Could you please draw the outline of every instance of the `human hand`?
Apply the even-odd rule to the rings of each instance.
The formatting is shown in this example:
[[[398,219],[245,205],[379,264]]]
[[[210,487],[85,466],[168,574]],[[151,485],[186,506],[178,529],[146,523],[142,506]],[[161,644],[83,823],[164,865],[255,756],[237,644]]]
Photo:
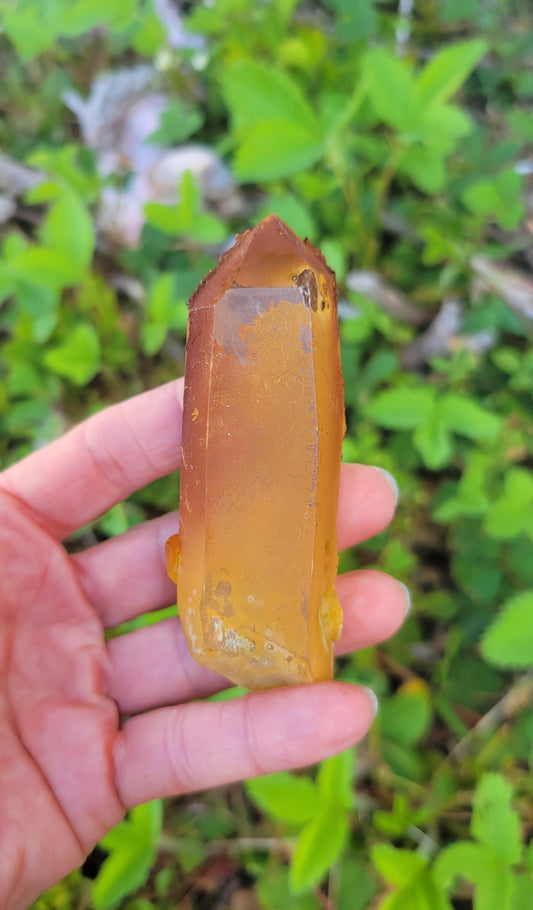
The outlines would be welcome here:
[[[0,474],[0,906],[6,910],[25,909],[38,894],[83,862],[86,855],[131,806],[158,797],[210,787],[259,774],[314,763],[357,742],[366,733],[373,715],[372,699],[362,687],[335,681],[252,693],[239,699],[219,702],[196,701],[229,685],[226,679],[198,665],[190,656],[178,618],[169,619],[104,642],[104,631],[141,613],[175,603],[175,587],[166,577],[164,543],[178,526],[175,513],[150,521],[83,552],[69,555],[61,544],[71,533],[148,483],[179,468],[183,383],[179,380],[102,411],[61,438]],[[339,577],[338,591],[344,610],[344,627],[337,654],[368,646],[390,636],[402,622],[408,606],[402,585],[376,570],[362,570]],[[383,475],[372,467],[343,465],[338,522],[339,548],[349,547],[381,531],[393,517],[395,494]]]

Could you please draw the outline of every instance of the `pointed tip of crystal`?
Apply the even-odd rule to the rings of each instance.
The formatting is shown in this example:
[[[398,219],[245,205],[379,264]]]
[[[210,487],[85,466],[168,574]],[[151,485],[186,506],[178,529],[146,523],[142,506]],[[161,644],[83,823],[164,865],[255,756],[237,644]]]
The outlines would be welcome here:
[[[250,232],[250,240],[256,239],[266,246],[271,247],[284,243],[290,243],[297,247],[300,252],[305,249],[305,244],[286,223],[275,214],[270,214],[262,219]]]
[[[231,286],[244,288],[271,287],[293,287],[299,274],[310,267],[316,274],[323,274],[330,287],[330,295],[334,296],[334,276],[326,264],[323,255],[307,241],[303,241],[275,214],[270,214],[261,220],[254,228],[237,235],[235,243],[222,257],[217,268],[209,274],[190,300],[190,308],[201,308],[214,305]]]

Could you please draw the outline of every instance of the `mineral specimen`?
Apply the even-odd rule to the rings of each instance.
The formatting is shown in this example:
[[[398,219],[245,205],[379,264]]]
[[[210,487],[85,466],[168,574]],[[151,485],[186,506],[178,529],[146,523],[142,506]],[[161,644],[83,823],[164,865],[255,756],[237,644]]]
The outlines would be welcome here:
[[[333,643],[341,633],[342,613],[334,587],[337,565],[336,515],[344,419],[335,280],[321,253],[299,238],[273,214],[239,237],[190,299],[186,356],[179,536],[172,537],[167,545],[169,575],[177,581],[179,611],[193,657],[249,689],[330,679],[333,671]]]

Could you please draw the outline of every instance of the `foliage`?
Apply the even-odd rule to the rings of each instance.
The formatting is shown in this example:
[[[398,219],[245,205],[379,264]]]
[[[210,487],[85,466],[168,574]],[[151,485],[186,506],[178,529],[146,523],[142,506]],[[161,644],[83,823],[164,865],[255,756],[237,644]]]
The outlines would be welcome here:
[[[2,60],[0,143],[7,156],[32,168],[33,179],[16,195],[14,212],[0,227],[0,460],[5,466],[102,406],[169,379],[182,369],[187,299],[236,232],[272,210],[321,247],[337,274],[342,303],[341,339],[347,413],[346,458],[381,465],[396,474],[403,494],[393,529],[340,558],[343,571],[371,565],[399,576],[414,592],[412,616],[392,641],[340,661],[338,678],[370,685],[380,696],[380,712],[355,764],[350,752],[324,763],[315,773],[279,774],[247,782],[244,789],[190,797],[167,806],[162,832],[158,804],[135,810],[103,843],[108,853],[92,889],[81,875],[70,877],[38,901],[39,910],[73,906],[173,907],[184,897],[209,907],[221,853],[227,858],[226,876],[240,891],[252,888],[266,910],[335,908],[526,908],[532,905],[533,852],[524,846],[520,823],[531,825],[533,610],[533,384],[530,178],[533,32],[530,5],[523,0],[478,4],[470,0],[416,3],[414,16],[399,21],[396,4],[373,0],[218,0],[188,5],[182,46],[170,41],[153,0],[0,0]],[[223,157],[236,179],[234,190],[206,197],[201,176],[189,169],[177,176],[173,198],[146,200],[143,233],[134,250],[103,237],[98,215],[104,194],[132,187],[130,167],[109,175],[62,100],[74,89],[86,96],[98,75],[141,62],[155,63],[157,88],[169,101],[149,148],[199,142]],[[175,506],[173,478],[153,484],[81,532],[99,541]],[[435,347],[435,319],[451,301],[459,306],[460,321]],[[14,199],[0,161],[0,202]],[[376,274],[388,293],[376,292]],[[365,287],[353,277],[363,269]]]
[[[92,898],[95,910],[105,910],[115,905],[123,897],[144,883],[155,859],[162,821],[162,805],[160,800],[135,807],[130,811],[129,817],[108,833],[102,842],[102,846],[109,854],[102,867],[94,887]]]
[[[246,787],[248,793],[273,820],[301,827],[292,858],[290,873],[290,887],[292,892],[297,893],[308,889],[319,882],[331,865],[337,861],[345,845],[349,828],[349,811],[353,805],[352,783],[354,762],[353,750],[348,750],[323,762],[319,770],[316,783],[307,778],[287,772],[278,773],[248,781]]]

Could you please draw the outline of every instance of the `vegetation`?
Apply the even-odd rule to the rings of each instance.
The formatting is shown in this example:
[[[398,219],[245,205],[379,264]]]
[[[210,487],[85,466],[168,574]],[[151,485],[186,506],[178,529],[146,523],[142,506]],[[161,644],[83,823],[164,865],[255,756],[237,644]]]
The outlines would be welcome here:
[[[320,245],[339,278],[348,431],[345,458],[380,465],[396,475],[403,495],[392,529],[342,557],[342,570],[372,564],[401,578],[414,592],[411,617],[392,641],[339,661],[338,677],[369,684],[380,696],[380,712],[366,742],[308,772],[278,774],[222,790],[139,807],[107,837],[85,866],[38,900],[36,910],[187,908],[445,910],[525,910],[533,905],[533,690],[533,309],[531,183],[533,160],[533,16],[528,0],[421,0],[413,5],[376,0],[222,0],[188,4],[181,35],[151,0],[0,0],[0,148],[0,456],[5,466],[97,409],[173,377],[182,370],[187,298],[233,233],[273,210],[296,231]],[[155,91],[165,110],[145,143],[106,134],[109,97],[83,122],[71,93],[87,96],[102,73],[123,70],[128,90],[113,110],[122,112]],[[83,531],[73,547],[108,537],[175,506],[175,477],[151,485]],[[141,156],[185,145],[192,154],[171,172],[169,199],[156,192]],[[154,65],[144,89],[131,88],[140,63]],[[212,155],[208,180],[197,159],[207,150]],[[138,219],[138,239],[125,236]],[[128,214],[120,224],[118,199]]]

